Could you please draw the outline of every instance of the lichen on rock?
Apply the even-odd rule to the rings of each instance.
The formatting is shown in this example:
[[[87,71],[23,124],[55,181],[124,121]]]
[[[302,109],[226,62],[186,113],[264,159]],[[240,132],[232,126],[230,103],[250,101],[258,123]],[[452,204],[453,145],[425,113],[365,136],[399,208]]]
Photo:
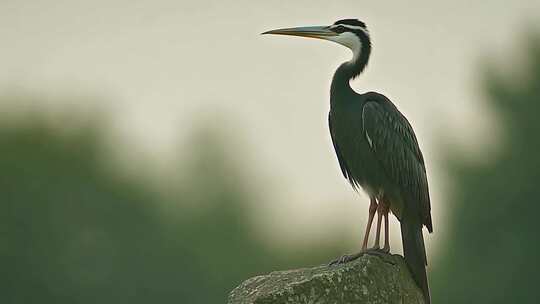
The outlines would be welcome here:
[[[247,280],[233,290],[229,296],[228,304],[278,304],[283,303],[308,304],[331,303],[335,304],[348,303],[365,303],[369,304],[384,303],[418,304],[423,303],[423,295],[412,279],[403,259],[400,255],[376,254],[365,254],[356,260],[345,264],[332,266],[320,266],[309,268],[272,272],[268,274],[254,277]]]

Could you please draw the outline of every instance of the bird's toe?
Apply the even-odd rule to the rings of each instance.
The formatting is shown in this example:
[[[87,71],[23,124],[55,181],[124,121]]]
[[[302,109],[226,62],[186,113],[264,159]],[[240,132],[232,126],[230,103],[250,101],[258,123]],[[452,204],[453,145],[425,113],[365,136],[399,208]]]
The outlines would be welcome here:
[[[344,264],[355,260],[359,258],[364,252],[358,252],[360,253],[352,254],[346,254],[334,260],[329,263],[329,266]]]

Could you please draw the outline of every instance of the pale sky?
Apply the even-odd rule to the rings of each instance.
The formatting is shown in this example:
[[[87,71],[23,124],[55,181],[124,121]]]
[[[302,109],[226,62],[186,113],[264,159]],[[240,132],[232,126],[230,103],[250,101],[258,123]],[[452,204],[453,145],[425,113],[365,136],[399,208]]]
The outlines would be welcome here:
[[[374,48],[368,68],[352,85],[359,91],[377,91],[388,96],[409,119],[416,131],[427,162],[433,205],[435,235],[427,237],[428,247],[444,234],[445,191],[448,187],[438,162],[437,142],[476,146],[492,142],[491,114],[484,112],[482,96],[476,85],[479,78],[477,71],[483,58],[488,57],[508,62],[519,61],[519,50],[514,44],[522,42],[526,26],[538,26],[540,1],[313,1],[65,1],[4,1],[0,3],[0,35],[3,46],[0,61],[0,93],[20,91],[49,98],[41,106],[52,109],[69,107],[88,108],[94,105],[76,104],[80,99],[61,98],[55,105],[55,96],[104,96],[104,106],[111,114],[115,139],[125,143],[132,153],[152,158],[157,167],[166,168],[176,146],[201,120],[218,118],[217,122],[225,122],[249,148],[246,166],[263,175],[259,181],[268,182],[268,191],[261,193],[260,213],[254,216],[261,224],[261,232],[284,242],[309,242],[343,233],[359,240],[350,249],[358,249],[367,216],[368,198],[355,194],[342,177],[331,144],[327,123],[329,84],[335,68],[351,56],[347,49],[327,42],[289,37],[259,36],[262,31],[282,27],[330,24],[339,19],[358,18],[368,24]],[[401,248],[394,219],[393,245]]]

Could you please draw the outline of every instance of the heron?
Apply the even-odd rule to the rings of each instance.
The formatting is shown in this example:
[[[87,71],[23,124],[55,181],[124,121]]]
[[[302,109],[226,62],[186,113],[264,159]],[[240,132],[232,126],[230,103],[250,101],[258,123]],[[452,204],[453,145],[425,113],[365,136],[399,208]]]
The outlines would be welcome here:
[[[341,64],[334,73],[330,88],[330,107],[328,119],[332,143],[343,175],[355,190],[362,189],[370,198],[368,219],[360,252],[343,256],[332,262],[331,265],[349,262],[370,251],[390,253],[388,218],[390,211],[400,221],[404,258],[413,278],[422,291],[426,303],[430,303],[430,294],[426,270],[427,260],[422,229],[425,225],[429,233],[433,231],[430,200],[425,162],[414,131],[408,120],[387,97],[380,93],[370,92],[360,94],[351,88],[350,83],[364,71],[368,63],[372,48],[369,32],[365,23],[357,19],[345,19],[326,26],[315,26],[284,28],[267,31],[261,34],[287,35],[320,39],[330,41],[349,48],[352,52],[352,59]],[[378,214],[374,248],[367,249],[369,237],[375,214]],[[380,234],[383,218],[385,238],[384,247],[380,248]]]

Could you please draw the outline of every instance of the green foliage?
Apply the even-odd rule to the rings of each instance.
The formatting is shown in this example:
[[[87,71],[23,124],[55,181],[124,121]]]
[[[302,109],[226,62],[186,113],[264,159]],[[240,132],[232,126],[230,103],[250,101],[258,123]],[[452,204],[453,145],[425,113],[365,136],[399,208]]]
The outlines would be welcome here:
[[[246,189],[241,175],[226,157],[218,139],[210,134],[197,134],[197,141],[187,152],[189,165],[180,180],[185,181],[174,195],[162,195],[139,183],[122,178],[105,164],[101,139],[104,131],[96,121],[77,130],[65,133],[34,114],[32,119],[0,126],[0,232],[0,267],[2,274],[0,281],[0,303],[223,303],[229,291],[247,277],[283,267],[295,257],[282,257],[268,250],[251,231],[246,207],[253,198],[250,190]],[[163,206],[176,206],[177,210],[166,215],[161,213]],[[314,254],[303,256],[303,263],[314,263]]]
[[[502,131],[503,145],[497,153],[485,152],[488,163],[473,164],[460,159],[451,159],[449,170],[456,184],[457,193],[453,196],[454,200],[449,207],[451,230],[445,243],[440,265],[436,266],[433,279],[433,303],[538,303],[538,296],[536,290],[538,283],[540,245],[538,231],[538,223],[540,188],[540,159],[537,154],[540,147],[540,121],[538,117],[540,110],[540,39],[529,39],[528,46],[529,61],[521,78],[509,80],[500,73],[489,69],[485,74],[485,86],[491,105],[497,113]]]

